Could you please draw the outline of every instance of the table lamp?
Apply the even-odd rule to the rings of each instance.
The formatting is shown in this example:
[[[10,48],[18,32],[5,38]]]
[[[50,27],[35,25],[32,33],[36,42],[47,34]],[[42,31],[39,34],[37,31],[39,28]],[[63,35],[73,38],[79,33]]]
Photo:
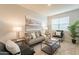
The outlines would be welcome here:
[[[19,27],[15,27],[14,30],[15,32],[16,30],[16,34],[18,40],[20,37],[20,32],[22,31],[22,27],[18,26]]]

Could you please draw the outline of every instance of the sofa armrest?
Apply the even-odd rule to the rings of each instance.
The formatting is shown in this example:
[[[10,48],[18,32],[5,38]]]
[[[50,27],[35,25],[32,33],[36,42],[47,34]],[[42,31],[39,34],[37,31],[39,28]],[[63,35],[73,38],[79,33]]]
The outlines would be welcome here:
[[[0,51],[0,55],[11,55],[7,52],[4,52]]]

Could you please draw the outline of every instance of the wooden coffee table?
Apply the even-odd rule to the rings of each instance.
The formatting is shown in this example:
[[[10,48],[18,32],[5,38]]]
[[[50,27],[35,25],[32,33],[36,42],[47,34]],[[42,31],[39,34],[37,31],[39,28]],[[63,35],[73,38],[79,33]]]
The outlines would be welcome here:
[[[60,47],[60,41],[58,39],[52,38],[52,40],[42,42],[41,46],[41,50],[50,55],[54,54],[56,50]],[[54,40],[53,41],[53,39],[54,39]]]

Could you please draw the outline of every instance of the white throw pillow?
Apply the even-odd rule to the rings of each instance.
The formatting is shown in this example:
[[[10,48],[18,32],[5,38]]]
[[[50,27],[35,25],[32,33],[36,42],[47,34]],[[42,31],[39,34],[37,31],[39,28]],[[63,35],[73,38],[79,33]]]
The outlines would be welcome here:
[[[46,37],[46,35],[42,33],[42,36]]]
[[[37,37],[36,36],[35,33],[31,33],[31,34],[33,37],[33,39]]]
[[[10,40],[9,40],[5,43],[6,47],[6,48],[10,53],[15,54],[21,51],[20,50],[20,49],[18,45],[14,42]],[[18,54],[16,55],[18,55],[22,54],[20,53]]]
[[[56,32],[56,35],[59,36],[61,35],[61,32]]]

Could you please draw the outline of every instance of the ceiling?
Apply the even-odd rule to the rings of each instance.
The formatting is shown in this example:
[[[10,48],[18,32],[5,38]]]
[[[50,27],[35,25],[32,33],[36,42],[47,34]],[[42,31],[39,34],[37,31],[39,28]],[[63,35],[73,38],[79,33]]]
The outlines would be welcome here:
[[[33,11],[45,16],[49,16],[54,15],[65,12],[77,9],[79,8],[79,4],[50,4],[52,5],[44,4],[21,4],[19,5],[25,8]]]

